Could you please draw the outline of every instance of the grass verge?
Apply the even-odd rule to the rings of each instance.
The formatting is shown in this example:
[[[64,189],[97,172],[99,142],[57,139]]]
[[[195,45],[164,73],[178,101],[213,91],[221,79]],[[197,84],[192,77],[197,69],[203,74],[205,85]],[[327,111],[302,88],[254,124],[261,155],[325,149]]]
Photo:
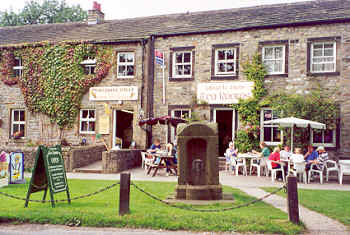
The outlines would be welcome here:
[[[30,203],[28,208],[24,208],[24,201],[20,201],[8,198],[0,195],[1,204],[0,207],[0,220],[13,220],[23,222],[39,223],[62,224],[66,224],[67,222],[79,220],[82,226],[145,228],[172,230],[215,231],[249,232],[260,233],[295,234],[302,232],[305,228],[300,225],[295,225],[289,222],[287,214],[273,207],[262,202],[246,207],[225,212],[205,213],[194,212],[170,207],[148,197],[131,186],[131,190],[130,207],[131,213],[122,217],[118,216],[118,204],[119,186],[89,198],[74,200],[70,206],[66,203],[60,203],[56,204],[56,208],[51,208],[51,205],[47,203]],[[77,180],[71,179],[69,184],[72,197],[95,191],[113,183],[113,181],[89,180]],[[144,182],[134,182],[140,187],[164,199],[175,190],[176,183]],[[224,187],[225,193],[232,193],[235,199],[234,204],[236,205],[248,202],[254,199],[241,191],[230,187]],[[28,184],[24,185],[12,185],[0,189],[0,191],[10,193],[18,196],[25,197],[28,188]],[[194,206],[197,208],[224,208],[233,205],[220,203],[209,206]],[[43,192],[32,194],[31,199],[41,199]],[[65,193],[55,194],[55,199],[65,199]]]
[[[298,189],[298,197],[299,203],[305,207],[325,215],[336,220],[337,220],[345,225],[350,229],[350,191],[326,190]],[[276,188],[271,187],[261,188],[268,192],[273,192]],[[278,195],[286,197],[286,193],[280,193],[279,191]]]

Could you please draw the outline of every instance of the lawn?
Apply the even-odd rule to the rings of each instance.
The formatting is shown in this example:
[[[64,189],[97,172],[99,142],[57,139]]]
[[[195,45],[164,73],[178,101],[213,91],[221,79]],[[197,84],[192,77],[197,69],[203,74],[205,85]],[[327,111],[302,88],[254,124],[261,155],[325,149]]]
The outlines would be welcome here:
[[[346,225],[350,228],[350,191],[326,190],[318,190],[302,189],[298,189],[298,195],[299,203],[304,206],[310,209],[325,215],[338,221]],[[270,192],[275,190],[277,188],[262,188],[266,191]],[[286,193],[277,193],[281,196],[286,196]]]
[[[118,215],[118,202],[119,186],[92,197],[73,201],[71,205],[61,202],[56,204],[56,208],[51,208],[50,203],[29,203],[29,208],[24,208],[24,201],[10,199],[0,195],[1,204],[0,207],[0,221],[13,220],[22,222],[61,224],[65,224],[70,221],[77,220],[81,221],[81,226],[145,228],[172,230],[217,231],[252,232],[263,233],[296,234],[302,232],[305,228],[301,225],[295,225],[289,222],[287,214],[273,207],[262,202],[259,202],[251,206],[224,212],[206,213],[194,212],[170,207],[148,197],[131,186],[131,190],[130,207],[131,213],[122,217]],[[86,180],[75,180],[71,179],[69,184],[72,197],[87,193],[106,186],[112,184],[114,181]],[[173,193],[176,185],[175,183],[143,182],[135,182],[139,186],[163,199]],[[238,190],[228,187],[224,187],[225,193],[233,193],[235,200],[234,204],[236,205],[248,202],[255,199]],[[28,185],[11,185],[5,188],[1,188],[0,191],[10,193],[18,196],[25,197]],[[222,208],[232,206],[232,204],[217,204],[210,206],[196,206],[196,208]],[[31,199],[41,199],[42,192],[32,194]],[[61,199],[65,198],[65,193],[60,193],[55,195],[55,199]]]

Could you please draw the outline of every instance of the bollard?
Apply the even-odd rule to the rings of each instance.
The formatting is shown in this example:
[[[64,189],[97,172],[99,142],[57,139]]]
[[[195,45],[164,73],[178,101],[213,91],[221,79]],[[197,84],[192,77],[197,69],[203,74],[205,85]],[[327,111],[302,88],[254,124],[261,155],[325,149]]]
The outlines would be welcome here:
[[[300,222],[299,219],[299,209],[298,200],[297,181],[297,177],[295,176],[289,175],[287,178],[287,194],[288,210],[289,220],[294,223],[297,224]]]
[[[119,215],[121,216],[125,214],[129,213],[130,194],[130,173],[122,173],[120,176],[120,185],[119,204]]]

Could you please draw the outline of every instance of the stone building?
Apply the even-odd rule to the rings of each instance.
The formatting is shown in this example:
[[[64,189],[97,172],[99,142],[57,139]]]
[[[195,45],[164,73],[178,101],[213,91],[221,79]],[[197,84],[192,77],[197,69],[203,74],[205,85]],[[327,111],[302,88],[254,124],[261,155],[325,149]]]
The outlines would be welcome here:
[[[64,131],[64,136],[70,143],[79,143],[84,136],[90,144],[94,141],[89,136],[99,133],[102,122],[109,123],[108,128],[103,133],[109,146],[116,147],[119,139],[129,142],[122,147],[129,147],[131,139],[136,141],[136,145],[143,148],[150,144],[152,137],[158,137],[165,142],[174,140],[175,130],[170,127],[157,125],[152,127],[142,128],[137,123],[142,118],[169,115],[180,117],[192,114],[195,103],[204,103],[196,108],[202,119],[219,123],[220,149],[221,154],[229,140],[234,139],[235,133],[239,127],[239,113],[228,105],[251,94],[252,84],[247,82],[242,72],[242,61],[252,57],[257,52],[261,53],[264,62],[270,70],[265,82],[269,92],[282,89],[303,93],[319,86],[325,89],[333,88],[337,91],[336,98],[340,105],[340,122],[336,129],[328,130],[313,136],[311,142],[316,146],[322,143],[340,157],[350,157],[350,102],[348,98],[350,94],[350,85],[347,74],[349,70],[350,56],[350,0],[326,0],[235,9],[156,16],[121,20],[105,21],[99,9],[90,10],[89,22],[11,27],[0,28],[0,47],[45,41],[66,41],[83,40],[92,43],[109,45],[115,52],[113,58],[113,66],[107,77],[95,87],[101,90],[116,87],[136,87],[138,97],[131,100],[116,96],[108,100],[100,99],[93,101],[89,92],[82,100],[82,110],[73,129]],[[0,117],[2,121],[0,145],[12,142],[11,136],[13,127],[17,122],[25,127],[25,136],[15,142],[24,142],[29,139],[36,141],[42,138],[46,118],[38,114],[31,113],[26,110],[21,92],[18,86],[8,86],[1,82],[0,89]],[[261,122],[260,137],[271,146],[280,143],[281,135],[276,126],[264,126]],[[121,56],[129,57],[133,71],[131,76],[118,76],[118,67],[125,63],[120,61]],[[261,121],[274,118],[274,112],[268,108],[261,110]],[[165,60],[165,68],[155,62],[155,51],[163,53]],[[82,131],[82,123],[93,121],[94,128],[86,132]],[[21,115],[22,110],[25,114],[24,120],[13,120],[14,115]],[[93,113],[91,121],[85,118]],[[106,107],[112,111],[106,113]]]

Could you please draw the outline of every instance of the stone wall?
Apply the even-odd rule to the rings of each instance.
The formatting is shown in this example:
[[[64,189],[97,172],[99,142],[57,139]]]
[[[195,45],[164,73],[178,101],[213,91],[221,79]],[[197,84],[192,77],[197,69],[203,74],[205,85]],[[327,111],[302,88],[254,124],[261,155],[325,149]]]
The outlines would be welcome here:
[[[102,152],[107,150],[106,149],[104,145],[99,145],[95,146],[85,146],[75,147],[71,149],[67,155],[67,160],[68,166],[67,168],[69,172],[76,168],[84,167],[85,166],[93,163],[97,161],[101,161],[102,159]]]
[[[102,155],[102,169],[103,173],[116,173],[137,167],[141,166],[142,159],[141,156],[141,151],[145,151],[144,150],[136,149],[134,150],[113,150],[109,152],[105,151]]]

